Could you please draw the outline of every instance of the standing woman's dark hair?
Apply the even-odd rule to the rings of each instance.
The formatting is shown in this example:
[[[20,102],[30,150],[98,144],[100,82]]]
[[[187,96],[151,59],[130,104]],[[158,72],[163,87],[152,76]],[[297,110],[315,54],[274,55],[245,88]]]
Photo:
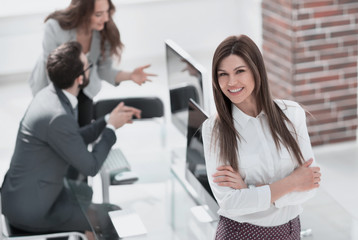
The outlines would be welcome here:
[[[212,82],[214,98],[218,114],[215,122],[213,131],[214,137],[214,141],[218,141],[220,156],[220,161],[224,164],[228,164],[232,166],[234,170],[238,171],[238,146],[237,142],[242,140],[234,126],[232,112],[232,102],[224,94],[221,90],[218,79],[218,69],[223,59],[231,55],[236,55],[242,58],[251,70],[254,77],[255,85],[254,92],[257,102],[257,109],[264,111],[267,114],[269,126],[277,149],[281,148],[280,144],[286,147],[301,166],[304,161],[301,151],[297,142],[297,135],[293,125],[280,108],[273,100],[269,88],[267,74],[262,56],[257,46],[250,38],[244,35],[238,36],[231,36],[225,39],[217,48],[214,54],[212,66]],[[290,125],[294,132],[290,132],[286,124]],[[235,146],[235,151],[231,148]]]
[[[63,10],[59,10],[52,13],[45,19],[45,22],[51,18],[57,20],[62,28],[65,30],[68,30],[80,27],[84,27],[84,29],[89,29],[90,19],[94,11],[95,0],[72,0],[70,4],[67,8]],[[105,46],[106,40],[110,45],[111,53],[116,55],[116,56],[120,57],[121,50],[123,47],[123,43],[121,42],[120,33],[113,20],[112,17],[115,11],[115,7],[111,1],[112,0],[107,0],[109,5],[108,20],[105,24],[104,28],[100,31],[101,37],[101,50],[102,56],[104,56]]]

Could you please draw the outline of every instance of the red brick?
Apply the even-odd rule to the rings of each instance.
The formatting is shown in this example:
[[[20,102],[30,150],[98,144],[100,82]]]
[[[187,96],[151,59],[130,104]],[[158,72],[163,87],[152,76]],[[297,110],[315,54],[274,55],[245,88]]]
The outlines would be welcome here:
[[[321,137],[322,136],[311,136],[311,134],[309,131],[311,143],[312,147],[313,146],[323,145],[324,143]]]
[[[307,2],[303,4],[303,8],[311,8],[320,7],[324,6],[333,5],[333,1],[310,1],[312,2]]]
[[[354,30],[348,30],[336,32],[332,32],[330,35],[332,38],[345,36],[354,35],[358,34],[358,30],[356,29]]]
[[[298,14],[297,16],[297,20],[305,20],[310,18],[310,14],[306,13],[302,13],[304,14]]]
[[[299,101],[301,104],[309,106],[310,105],[318,104],[322,104],[326,101],[323,99],[310,99],[304,98],[306,99],[303,99]]]
[[[274,14],[279,16],[283,18],[290,19],[291,17],[290,13],[291,11],[286,8],[283,7],[279,4],[272,4],[272,1],[270,1],[267,3],[266,4],[263,0],[262,3],[262,15],[265,16]]]
[[[301,31],[315,29],[317,26],[315,23],[313,24],[299,25],[300,26],[293,27],[295,31]]]
[[[338,47],[338,43],[325,43],[321,44],[312,46],[309,47],[309,50],[312,51],[322,50],[336,48]]]
[[[338,133],[346,131],[346,128],[344,127],[341,127],[337,128],[330,129],[319,131],[319,134],[322,135],[330,134],[334,133]]]
[[[351,78],[357,78],[358,75],[357,72],[352,72],[354,73],[348,73],[344,74],[344,78],[346,79]]]
[[[339,80],[339,75],[330,75],[328,76],[324,76],[315,78],[311,78],[310,81],[310,83],[317,83],[321,82],[332,81]]]
[[[296,80],[295,78],[294,83],[295,86],[305,85],[309,83],[309,80],[308,79],[304,79]]]
[[[293,51],[295,54],[300,53],[304,53],[305,52],[305,48],[303,47],[294,47]]]
[[[302,96],[311,95],[315,94],[316,90],[314,89],[308,89],[306,90],[296,91],[293,93],[294,97]]]
[[[334,86],[324,86],[320,88],[320,91],[323,92],[329,92],[341,90],[349,90],[349,85],[347,84],[338,84]]]
[[[335,53],[321,54],[320,59],[321,60],[337,59],[341,58],[345,58],[349,56],[348,52],[343,52],[339,53]]]
[[[352,130],[357,130],[358,126],[356,125],[352,126],[350,126],[349,129]]]
[[[275,36],[276,38],[286,40],[289,42],[293,40],[292,39],[290,35],[290,31],[284,32],[286,31],[282,31],[274,27],[271,27],[267,25],[266,25],[264,26],[263,27],[263,34],[265,34],[265,30],[266,31],[271,34]]]
[[[323,67],[321,66],[316,66],[318,67],[313,67],[298,69],[295,70],[295,74],[309,73],[314,72],[318,72],[323,71]]]
[[[331,27],[339,26],[344,25],[348,25],[350,24],[350,20],[339,20],[335,21],[323,22],[321,25],[322,28]]]
[[[357,115],[355,114],[351,114],[353,115],[345,115],[343,118],[343,120],[352,120],[357,118]]]
[[[330,96],[329,98],[330,102],[340,101],[345,100],[353,99],[357,99],[357,94],[353,93],[355,94],[348,94],[347,92],[347,94],[335,96]]]
[[[300,42],[310,41],[315,40],[319,40],[327,38],[325,37],[327,36],[323,33],[324,34],[317,34],[307,35],[300,37],[297,38],[297,41]]]
[[[358,13],[358,8],[352,8],[348,9],[348,14],[354,14]]]
[[[357,66],[357,62],[347,62],[349,63],[333,64],[329,66],[329,70],[338,69],[353,67],[356,67]]]
[[[338,4],[346,4],[349,3],[347,4],[353,3],[357,3],[357,0],[338,0]]]
[[[301,63],[310,62],[314,62],[316,58],[313,56],[309,56],[311,57],[304,57],[296,58],[294,61],[294,63]]]
[[[350,99],[336,102],[335,101],[336,106],[336,110],[339,112],[349,109],[357,109],[357,101],[353,98]]]
[[[356,88],[357,90],[358,86],[358,81],[357,83],[356,78],[355,80],[354,78],[355,82],[350,83],[350,88]]]
[[[348,137],[334,138],[330,138],[327,143],[333,144],[334,143],[340,143],[349,141],[353,141],[356,140],[356,136],[350,136]]]
[[[343,42],[343,46],[346,46],[344,47],[349,46],[355,46],[355,48],[358,44],[358,40],[347,40],[349,41],[345,41]]]
[[[291,29],[291,25],[287,24],[285,20],[286,19],[280,19],[276,17],[269,16],[265,18],[265,22],[266,20],[267,22],[272,24],[276,26],[279,26],[286,29]]]
[[[329,108],[319,108],[321,109],[312,110],[308,111],[313,115],[313,117],[317,115],[325,114],[329,114],[333,111]]]
[[[328,115],[323,114],[321,115],[317,115],[315,116],[316,120],[314,121],[316,125],[321,124],[334,123],[338,121],[337,116],[335,116],[331,114],[326,114]]]
[[[327,10],[329,11],[324,11],[316,12],[313,14],[314,18],[320,18],[332,16],[339,16],[343,14],[343,10]]]

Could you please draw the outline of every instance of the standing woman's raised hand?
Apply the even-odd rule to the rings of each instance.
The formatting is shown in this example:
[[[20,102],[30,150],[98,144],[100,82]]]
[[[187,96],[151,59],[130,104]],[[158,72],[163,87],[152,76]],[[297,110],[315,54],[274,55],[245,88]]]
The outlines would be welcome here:
[[[130,79],[139,85],[141,85],[145,83],[147,81],[151,81],[149,82],[153,81],[151,80],[147,77],[157,76],[156,74],[148,73],[144,72],[145,69],[150,67],[151,65],[149,64],[147,65],[141,66],[133,70],[133,71],[130,76]]]

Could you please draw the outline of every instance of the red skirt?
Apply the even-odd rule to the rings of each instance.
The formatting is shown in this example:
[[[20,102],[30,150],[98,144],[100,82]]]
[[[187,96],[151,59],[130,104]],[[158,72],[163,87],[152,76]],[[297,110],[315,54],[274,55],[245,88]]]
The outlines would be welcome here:
[[[222,216],[221,216],[217,227],[216,236],[215,240],[279,240],[300,240],[300,231],[301,229],[299,216],[298,216],[287,223],[282,225],[270,227],[266,227],[254,225],[247,223],[240,223]]]

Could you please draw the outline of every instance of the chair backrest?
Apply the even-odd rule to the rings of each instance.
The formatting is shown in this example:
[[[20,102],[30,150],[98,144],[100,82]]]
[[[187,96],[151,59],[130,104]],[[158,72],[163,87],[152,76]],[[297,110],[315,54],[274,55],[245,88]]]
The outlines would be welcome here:
[[[200,103],[199,95],[198,91],[196,87],[192,85],[187,85],[179,87],[171,89],[170,88],[170,93],[171,111],[172,113],[181,112],[179,111],[187,110],[188,106],[188,103],[190,98],[194,100],[195,102]]]
[[[100,100],[94,103],[94,118],[97,119],[111,112],[120,102],[124,102],[126,106],[131,106],[139,109],[142,111],[141,114],[142,119],[160,117],[164,117],[164,105],[160,98],[154,97],[138,97],[136,98],[126,98],[110,99]]]

